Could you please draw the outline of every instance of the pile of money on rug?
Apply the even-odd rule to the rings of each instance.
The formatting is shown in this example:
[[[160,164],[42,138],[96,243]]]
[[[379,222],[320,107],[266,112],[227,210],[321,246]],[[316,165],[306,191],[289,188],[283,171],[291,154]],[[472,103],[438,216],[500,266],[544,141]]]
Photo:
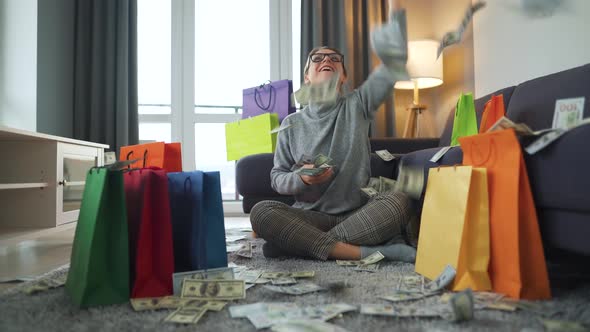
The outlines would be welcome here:
[[[175,287],[179,296],[184,293],[185,298],[175,297],[131,301],[126,304],[80,309],[73,306],[62,286],[67,272],[67,265],[35,280],[21,284],[0,294],[0,331],[152,331],[187,331],[191,330],[222,331],[252,331],[263,329],[278,331],[373,331],[390,330],[413,331],[585,331],[590,325],[590,284],[567,290],[555,290],[553,300],[536,302],[508,300],[497,294],[465,291],[454,293],[439,288],[444,285],[445,277],[437,281],[425,280],[415,272],[412,264],[381,261],[371,264],[325,262],[302,259],[265,259],[261,250],[263,239],[252,239],[248,230],[236,228],[227,232],[230,269],[208,272],[211,278],[215,274],[232,274],[235,279],[210,284],[198,279],[184,279],[184,284],[179,284],[180,276],[175,279]]]

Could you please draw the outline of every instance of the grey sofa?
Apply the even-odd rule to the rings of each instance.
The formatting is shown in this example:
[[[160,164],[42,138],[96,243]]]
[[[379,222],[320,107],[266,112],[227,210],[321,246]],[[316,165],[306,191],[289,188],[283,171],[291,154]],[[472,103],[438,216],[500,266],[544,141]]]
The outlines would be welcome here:
[[[545,149],[534,155],[524,154],[532,190],[539,218],[540,227],[545,247],[549,247],[590,256],[590,172],[585,170],[590,163],[590,124],[573,129]],[[582,66],[527,81],[515,86],[507,87],[475,100],[477,118],[479,124],[485,103],[494,95],[503,94],[507,117],[516,122],[523,122],[534,130],[551,128],[556,99],[585,97],[584,117],[590,117],[590,64]],[[396,179],[398,163],[403,161],[404,165],[413,165],[423,167],[426,182],[429,168],[445,165],[461,164],[462,160],[462,152],[459,146],[448,151],[436,164],[428,160],[442,147],[450,144],[454,113],[454,109],[450,114],[440,139],[409,139],[387,138],[371,140],[372,150],[387,149],[400,157],[387,164],[378,158],[372,157],[372,167],[373,176],[387,176]],[[244,198],[244,211],[247,212],[258,201],[264,199],[277,199],[288,203],[293,201],[291,197],[279,195],[271,189],[269,172],[272,167],[272,154],[249,156],[237,162],[237,190]],[[520,142],[524,145],[530,142],[530,138],[522,138]]]

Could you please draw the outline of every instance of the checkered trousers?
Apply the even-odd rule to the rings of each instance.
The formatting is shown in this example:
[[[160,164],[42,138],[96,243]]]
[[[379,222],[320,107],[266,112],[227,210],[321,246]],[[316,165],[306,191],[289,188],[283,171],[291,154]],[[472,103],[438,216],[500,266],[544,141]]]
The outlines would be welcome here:
[[[295,255],[312,257],[317,259],[326,260],[337,242],[344,242],[350,244],[368,246],[381,244],[401,235],[412,215],[412,206],[409,198],[403,192],[387,192],[376,195],[362,207],[354,211],[340,215],[331,215],[320,212],[295,208],[283,203],[275,201],[261,201],[252,208],[250,215],[252,227],[256,234],[271,244]]]

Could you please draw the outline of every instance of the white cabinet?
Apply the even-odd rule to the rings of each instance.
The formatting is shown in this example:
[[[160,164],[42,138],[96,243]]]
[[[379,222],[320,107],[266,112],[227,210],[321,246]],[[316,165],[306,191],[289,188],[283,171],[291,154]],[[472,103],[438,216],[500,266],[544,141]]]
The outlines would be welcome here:
[[[107,145],[59,137],[0,126],[0,229],[31,228],[42,228],[55,227],[59,225],[77,220],[85,181],[86,173],[91,167],[103,165],[104,151]]]

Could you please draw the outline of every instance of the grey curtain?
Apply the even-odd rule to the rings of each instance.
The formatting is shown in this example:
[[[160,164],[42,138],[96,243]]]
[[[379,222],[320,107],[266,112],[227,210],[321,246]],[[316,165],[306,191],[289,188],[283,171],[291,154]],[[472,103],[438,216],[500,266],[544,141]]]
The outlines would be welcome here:
[[[315,46],[328,46],[340,49],[345,54],[345,63],[348,74],[348,84],[351,89],[357,88],[368,76],[372,69],[380,63],[378,58],[374,55],[370,46],[370,27],[383,23],[388,17],[388,11],[387,0],[302,0],[301,16],[301,69],[305,64],[307,55]],[[393,96],[381,106],[373,123],[369,134],[374,137],[390,137],[395,136],[395,118]]]
[[[137,80],[137,0],[75,0],[75,19],[74,110],[74,138],[108,144],[113,151],[118,151],[121,146],[138,143],[138,103]]]

